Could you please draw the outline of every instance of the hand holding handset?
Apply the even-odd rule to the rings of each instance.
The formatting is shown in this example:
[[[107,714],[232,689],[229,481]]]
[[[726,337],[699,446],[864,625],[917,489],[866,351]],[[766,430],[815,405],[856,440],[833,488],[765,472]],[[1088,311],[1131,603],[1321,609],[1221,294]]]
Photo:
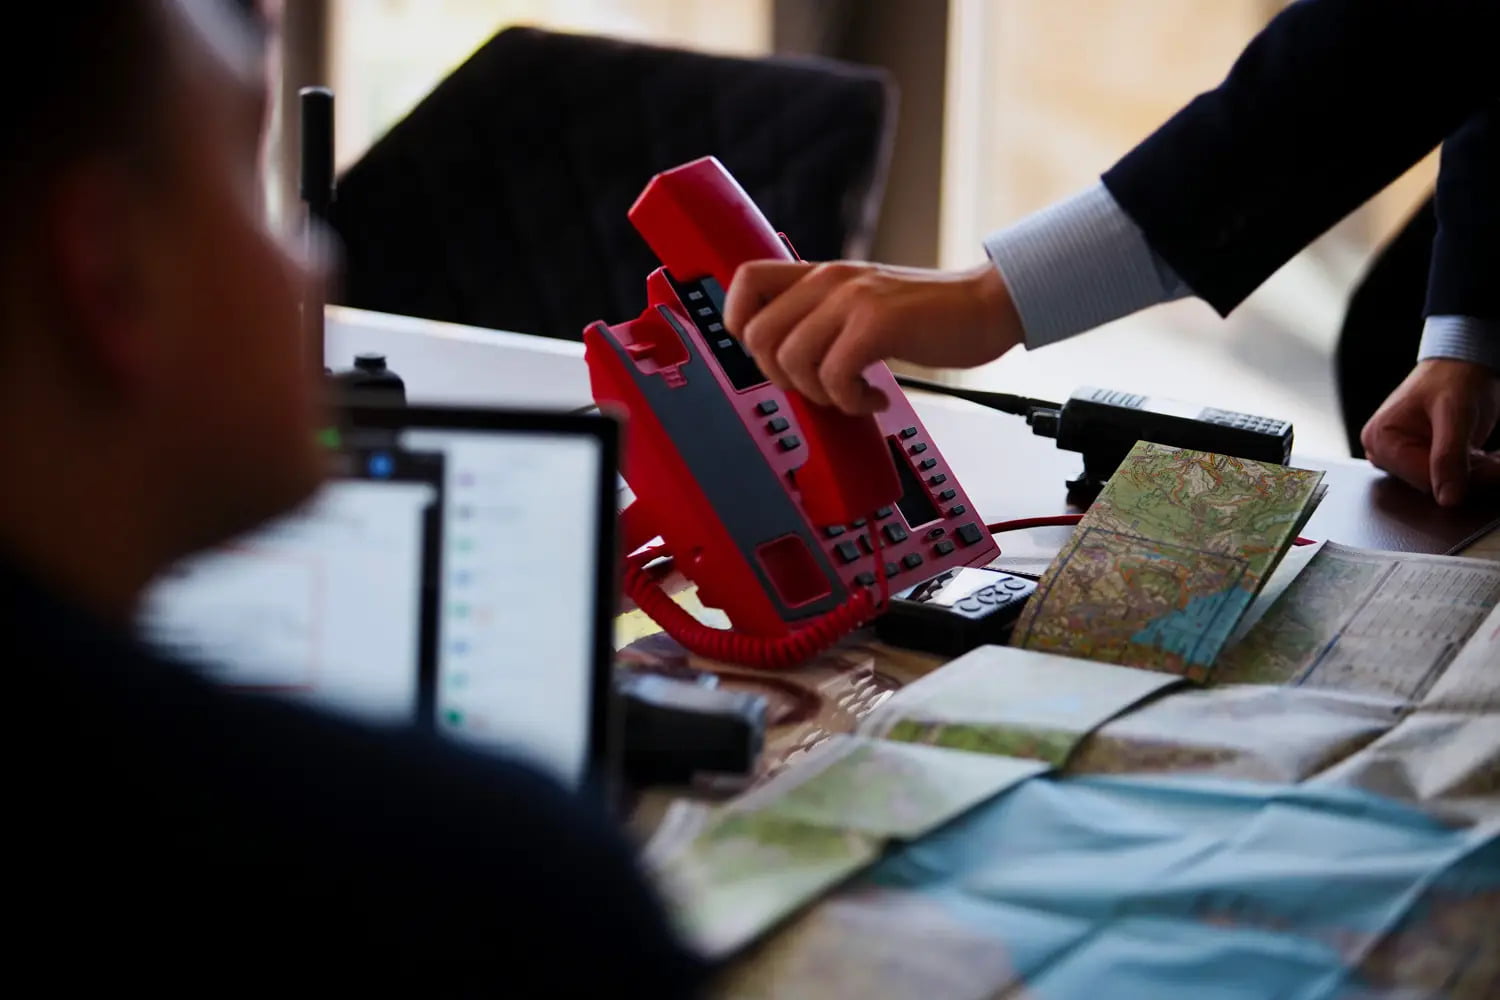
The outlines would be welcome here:
[[[706,157],[654,177],[630,211],[630,219],[664,265],[647,278],[648,306],[640,317],[614,327],[595,322],[583,334],[593,394],[601,409],[622,415],[625,426],[623,473],[637,499],[624,514],[630,551],[659,535],[705,605],[725,610],[734,632],[703,628],[660,591],[642,570],[652,551],[630,556],[626,592],[689,650],[716,659],[768,667],[800,663],[874,617],[891,589],[914,585],[947,568],[988,563],[998,550],[886,365],[877,362],[864,375],[891,403],[874,416],[852,416],[774,387],[722,324],[723,297],[739,265],[749,260],[797,258],[718,160]]]

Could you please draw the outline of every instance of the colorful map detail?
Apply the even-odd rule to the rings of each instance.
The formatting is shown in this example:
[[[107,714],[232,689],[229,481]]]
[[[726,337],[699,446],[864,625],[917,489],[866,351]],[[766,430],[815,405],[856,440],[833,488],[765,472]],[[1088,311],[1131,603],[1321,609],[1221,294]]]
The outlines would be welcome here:
[[[1131,451],[1045,575],[1017,625],[1012,643],[1018,647],[1176,673],[1202,681],[1245,611],[1316,506],[1322,472],[1295,469],[1141,442]]]

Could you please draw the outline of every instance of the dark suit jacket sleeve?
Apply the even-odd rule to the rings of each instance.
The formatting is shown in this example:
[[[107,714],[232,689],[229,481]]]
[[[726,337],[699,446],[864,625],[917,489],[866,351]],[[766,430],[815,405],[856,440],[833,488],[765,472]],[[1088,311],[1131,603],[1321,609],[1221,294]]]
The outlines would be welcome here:
[[[1200,95],[1105,173],[1102,181],[1152,246],[1196,294],[1225,315],[1292,256],[1492,104],[1497,94],[1496,47],[1500,32],[1500,3],[1495,0],[1300,0],[1283,11],[1248,46],[1220,87]],[[1452,225],[1441,263],[1443,308],[1473,316],[1469,300],[1482,259],[1495,256],[1494,244],[1472,251],[1466,241],[1479,235],[1475,227]],[[1476,198],[1494,210],[1493,127],[1489,128],[1489,163],[1467,168],[1445,163],[1445,181],[1450,219],[1473,211]],[[1461,146],[1484,145],[1460,131]]]
[[[1438,227],[1434,242],[1425,313],[1429,315],[1458,315],[1500,321],[1500,200],[1500,101],[1495,101],[1486,110],[1473,116],[1444,141],[1435,201]]]

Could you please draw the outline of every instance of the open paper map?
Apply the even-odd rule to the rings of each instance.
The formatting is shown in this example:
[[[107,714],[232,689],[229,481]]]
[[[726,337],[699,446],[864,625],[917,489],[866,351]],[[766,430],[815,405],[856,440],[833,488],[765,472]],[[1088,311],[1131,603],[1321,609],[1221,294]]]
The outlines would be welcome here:
[[[1024,648],[1205,678],[1213,661],[1273,569],[1317,505],[1322,472],[1295,469],[1141,442],[1131,451],[1045,574],[1015,628],[1012,644]]]
[[[1327,543],[1243,639],[1223,653],[1214,671],[1219,683],[1289,684],[1390,696],[1414,703],[1424,696],[1477,631],[1481,622],[1500,602],[1500,564],[1484,560],[1360,550]]]
[[[1101,723],[1178,680],[1168,675],[998,647],[981,647],[897,693],[868,716],[855,735],[830,737],[777,777],[717,809],[699,809],[666,825],[646,851],[686,934],[711,955],[733,952],[831,887],[871,863],[886,844],[914,840],[1014,785],[1062,763],[1074,746]]]

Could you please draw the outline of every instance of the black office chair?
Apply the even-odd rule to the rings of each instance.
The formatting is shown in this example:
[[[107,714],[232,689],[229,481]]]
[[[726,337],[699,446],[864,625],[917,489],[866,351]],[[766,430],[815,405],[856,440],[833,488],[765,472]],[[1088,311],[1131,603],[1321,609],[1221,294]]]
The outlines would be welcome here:
[[[884,71],[815,59],[729,57],[529,28],[512,28],[497,34],[341,176],[330,222],[343,242],[342,284],[331,300],[356,307],[576,340],[590,321],[623,321],[644,309],[644,277],[659,264],[627,220],[626,211],[653,174],[705,155],[716,155],[805,259],[815,260],[867,255],[884,186],[894,122],[895,87]]]

